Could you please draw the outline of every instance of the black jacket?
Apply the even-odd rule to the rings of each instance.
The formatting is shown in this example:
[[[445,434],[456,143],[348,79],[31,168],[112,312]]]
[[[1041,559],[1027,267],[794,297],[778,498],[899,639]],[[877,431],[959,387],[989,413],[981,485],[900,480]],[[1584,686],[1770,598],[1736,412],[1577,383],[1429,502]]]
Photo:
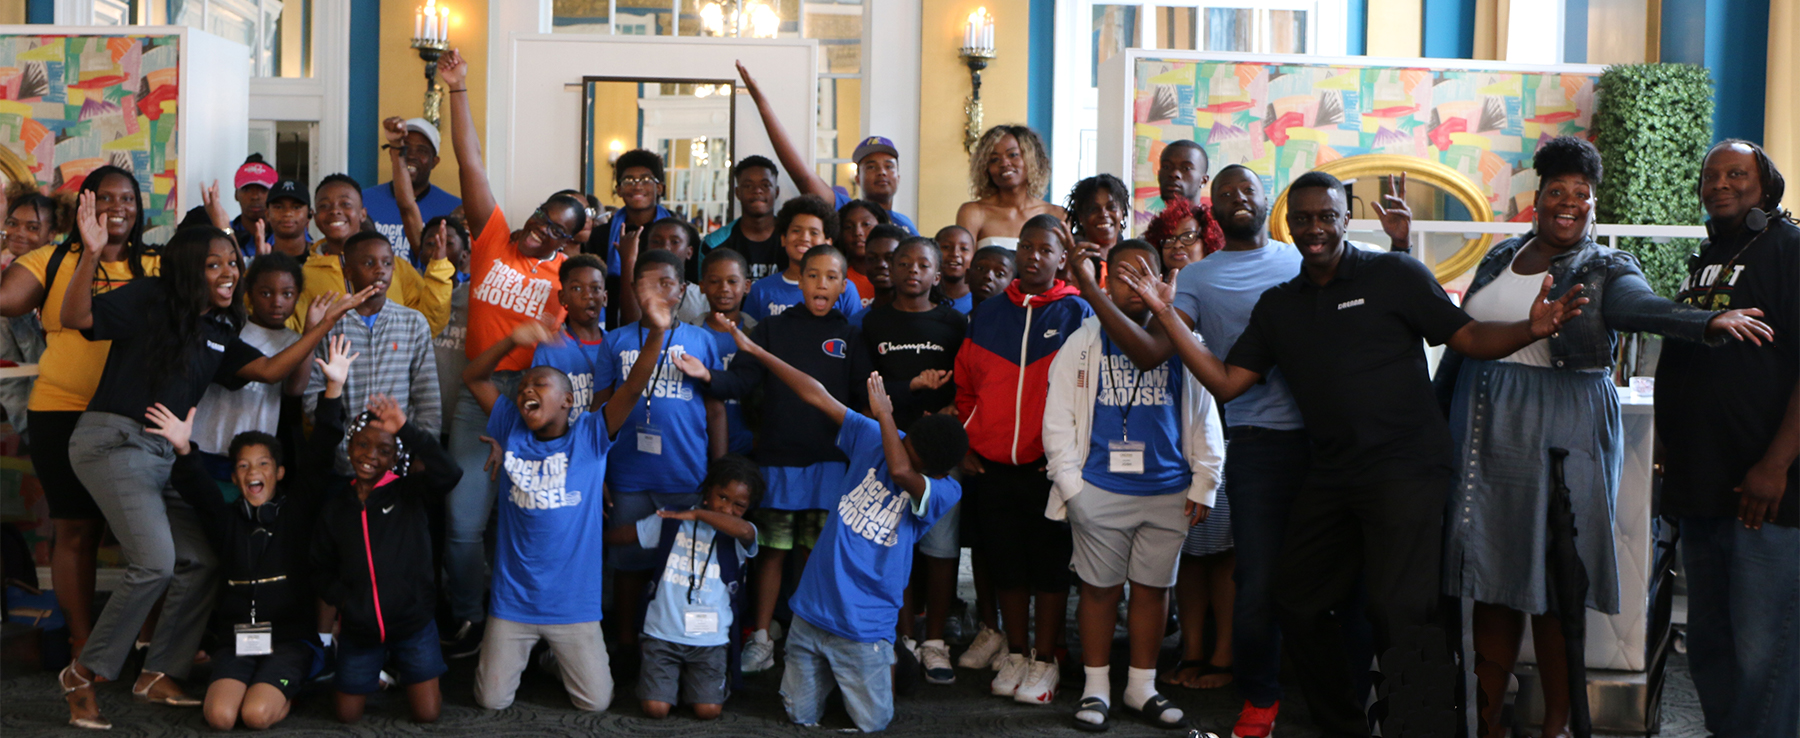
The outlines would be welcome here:
[[[316,639],[315,596],[311,574],[310,552],[314,523],[325,500],[333,442],[329,445],[311,444],[306,450],[297,452],[298,463],[282,462],[288,474],[278,485],[278,494],[269,503],[253,509],[241,499],[227,503],[202,461],[199,448],[176,458],[170,481],[182,498],[197,510],[208,538],[220,560],[220,594],[213,617],[214,628],[224,642],[229,644],[234,625],[250,622],[253,601],[256,621],[271,622],[276,642]],[[341,399],[320,399],[320,407],[341,418]],[[323,427],[313,433],[314,442],[327,433]],[[212,453],[225,454],[229,449],[206,449]],[[298,403],[296,398],[284,398],[284,405]]]
[[[315,587],[324,601],[339,608],[341,637],[355,645],[370,646],[416,633],[435,617],[435,584],[431,531],[427,514],[427,501],[444,495],[458,483],[463,472],[442,449],[435,437],[409,422],[398,434],[415,463],[413,472],[372,490],[366,500],[359,500],[353,488],[347,488],[326,501],[315,531],[311,555]],[[336,448],[345,433],[343,413],[317,412],[312,446]]]
[[[796,306],[755,325],[747,335],[761,347],[820,382],[832,396],[849,407],[860,410],[867,407],[867,378],[874,370],[859,332],[840,312],[833,310],[822,316],[814,316],[802,306]],[[713,372],[708,394],[721,399],[743,399],[761,384],[764,398],[762,413],[766,432],[758,435],[757,461],[764,465],[802,467],[826,461],[847,461],[837,445],[839,425],[803,400],[783,382],[768,375],[767,369],[749,354],[739,352],[726,371]]]

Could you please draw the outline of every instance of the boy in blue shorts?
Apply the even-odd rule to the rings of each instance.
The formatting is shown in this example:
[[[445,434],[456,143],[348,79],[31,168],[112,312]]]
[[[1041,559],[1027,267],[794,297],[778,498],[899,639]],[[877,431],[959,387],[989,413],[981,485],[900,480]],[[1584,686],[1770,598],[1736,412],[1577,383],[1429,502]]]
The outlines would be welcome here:
[[[834,688],[842,689],[844,703],[857,728],[868,733],[885,729],[893,716],[893,639],[916,541],[961,498],[960,485],[947,476],[967,452],[967,438],[959,421],[950,415],[928,414],[913,423],[907,435],[895,427],[892,405],[879,373],[870,372],[865,381],[872,418],[851,411],[816,380],[767,351],[740,332],[734,332],[741,351],[754,357],[800,398],[841,426],[835,443],[848,459],[847,471],[836,485],[842,496],[828,515],[821,536],[789,603],[795,617],[788,638],[781,691],[789,717],[794,723],[811,726],[820,722],[826,700]]]
[[[574,422],[593,403],[597,371],[606,333],[602,325],[607,299],[605,265],[596,255],[580,254],[565,260],[559,270],[561,286],[557,296],[566,313],[561,340],[540,342],[533,355],[532,366],[549,366],[560,370],[569,378],[574,391],[569,421]]]
[[[610,543],[637,543],[657,553],[662,562],[659,574],[650,584],[645,611],[641,614],[642,654],[638,691],[644,713],[657,720],[667,716],[678,700],[691,705],[700,720],[717,719],[732,685],[732,663],[741,643],[736,624],[745,561],[756,554],[756,529],[743,515],[755,506],[765,489],[761,474],[753,463],[741,456],[729,455],[712,461],[701,487],[704,497],[700,507],[677,511],[661,510],[629,526],[615,528],[606,534]],[[736,545],[720,549],[722,535]]]
[[[547,640],[565,686],[578,710],[601,711],[611,703],[613,688],[607,652],[601,634],[604,542],[602,488],[608,465],[608,451],[650,382],[672,320],[665,300],[646,299],[642,352],[619,388],[621,402],[602,401],[572,423],[573,391],[567,375],[550,366],[534,366],[523,373],[515,398],[502,396],[492,376],[498,363],[516,348],[554,340],[549,328],[537,321],[526,321],[471,362],[462,378],[483,411],[491,413],[486,432],[500,447],[505,492],[498,497],[498,524],[490,616],[487,620],[476,674],[475,699],[487,709],[504,709],[511,704],[532,649],[539,640]]]
[[[688,356],[711,369],[723,369],[715,353],[715,343],[706,329],[678,321],[668,327],[664,347],[651,356],[654,370],[650,384],[638,390],[644,397],[627,419],[625,442],[611,446],[606,480],[610,495],[609,528],[632,525],[659,509],[689,509],[699,504],[699,486],[709,460],[726,452],[727,432],[723,401],[703,396],[698,383],[683,374],[675,362]],[[661,250],[640,252],[633,265],[634,292],[641,308],[654,302],[672,312],[683,297],[682,263],[673,253]],[[640,319],[609,332],[594,369],[599,387],[594,400],[603,403],[623,390],[626,371],[643,352],[646,323]],[[615,570],[615,613],[636,613],[650,569],[658,565],[651,551],[629,540],[611,548],[610,566]],[[638,640],[632,628],[620,628],[616,635],[621,646],[635,646]]]

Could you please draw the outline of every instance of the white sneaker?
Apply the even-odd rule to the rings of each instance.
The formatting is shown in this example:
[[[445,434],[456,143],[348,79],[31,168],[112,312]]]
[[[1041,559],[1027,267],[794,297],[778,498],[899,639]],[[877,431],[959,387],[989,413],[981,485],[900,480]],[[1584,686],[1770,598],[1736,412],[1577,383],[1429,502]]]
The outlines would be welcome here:
[[[948,646],[941,640],[930,640],[921,645],[918,650],[925,672],[926,680],[933,684],[953,684],[955,680],[955,672],[951,665]]]
[[[999,668],[999,662],[1006,654],[1006,638],[997,631],[983,625],[971,645],[959,658],[957,663],[961,668],[976,669]]]
[[[757,673],[773,668],[774,664],[773,654],[774,650],[774,644],[767,631],[758,630],[754,633],[751,638],[743,647],[741,657],[741,672],[746,673]]]
[[[1003,659],[997,675],[991,683],[991,690],[993,695],[1006,697],[1014,696],[1025,677],[1031,662],[1025,655],[1008,653]]]
[[[1045,662],[1036,660],[1034,652],[1025,675],[1018,685],[1014,694],[1015,701],[1027,704],[1048,704],[1054,701],[1057,688],[1060,682],[1060,670],[1055,660]]]

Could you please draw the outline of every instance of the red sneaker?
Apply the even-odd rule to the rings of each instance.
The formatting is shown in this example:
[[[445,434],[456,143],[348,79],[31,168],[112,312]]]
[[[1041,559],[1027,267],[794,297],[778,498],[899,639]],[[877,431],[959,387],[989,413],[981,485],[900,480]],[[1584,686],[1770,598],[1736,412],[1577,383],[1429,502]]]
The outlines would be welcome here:
[[[1279,700],[1267,707],[1257,707],[1246,700],[1232,734],[1232,738],[1268,738],[1271,734],[1280,705]]]

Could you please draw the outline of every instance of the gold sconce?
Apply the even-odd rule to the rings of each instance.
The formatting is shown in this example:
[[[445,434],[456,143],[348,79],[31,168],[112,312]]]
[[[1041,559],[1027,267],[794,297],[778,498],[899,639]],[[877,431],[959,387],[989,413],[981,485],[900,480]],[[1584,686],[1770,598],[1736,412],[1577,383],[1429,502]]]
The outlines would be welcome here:
[[[982,6],[970,14],[966,23],[963,43],[959,55],[970,70],[972,87],[971,95],[966,102],[965,148],[972,154],[983,132],[981,98],[981,71],[995,58],[993,17]]]
[[[448,48],[448,30],[450,23],[450,10],[447,6],[439,5],[434,0],[427,1],[415,11],[415,27],[410,46],[417,50],[425,65],[426,88],[423,117],[434,126],[439,126],[441,104],[444,92],[437,79],[437,62]]]

